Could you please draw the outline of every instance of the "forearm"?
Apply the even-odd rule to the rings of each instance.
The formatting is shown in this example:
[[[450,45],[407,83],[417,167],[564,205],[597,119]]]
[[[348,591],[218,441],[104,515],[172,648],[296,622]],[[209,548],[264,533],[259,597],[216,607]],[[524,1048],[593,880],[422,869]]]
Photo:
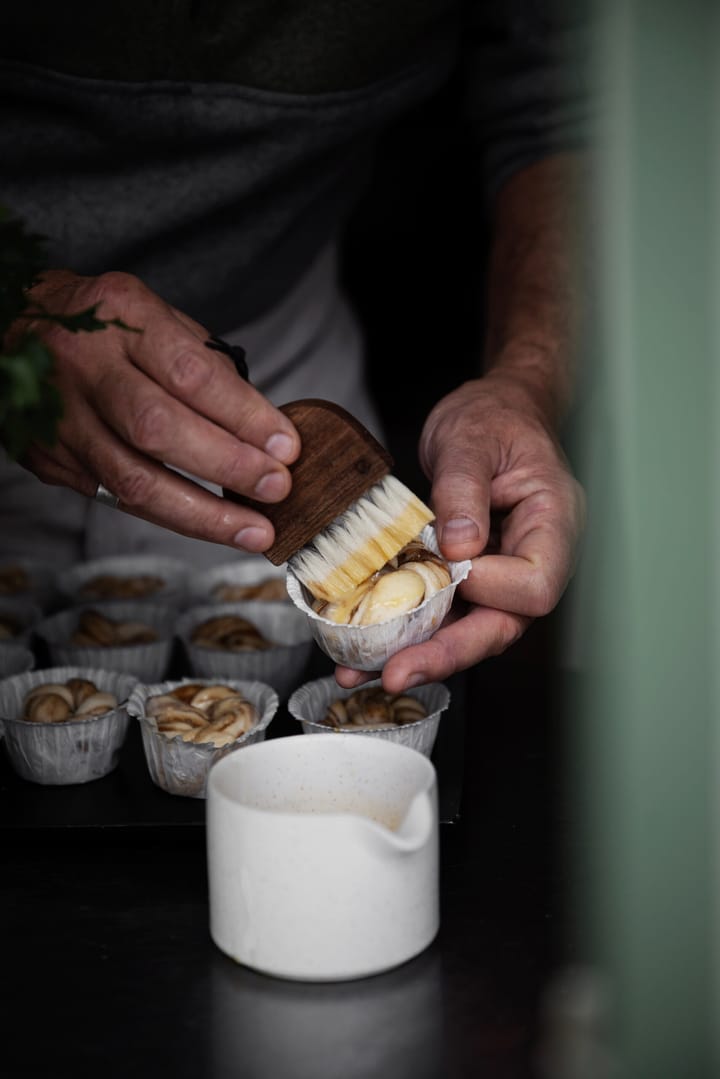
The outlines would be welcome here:
[[[581,311],[584,305],[582,264],[582,158],[581,154],[556,154],[519,171],[502,187],[496,203],[488,271],[484,369],[490,381],[502,383],[508,395],[523,397],[554,430],[561,424],[572,400]]]

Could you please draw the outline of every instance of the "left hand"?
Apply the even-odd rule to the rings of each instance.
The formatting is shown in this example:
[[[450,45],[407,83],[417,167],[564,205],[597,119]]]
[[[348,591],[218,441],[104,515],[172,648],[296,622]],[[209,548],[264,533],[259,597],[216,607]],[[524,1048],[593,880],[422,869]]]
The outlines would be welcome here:
[[[533,620],[554,610],[573,574],[585,516],[585,496],[542,409],[540,396],[527,384],[498,370],[463,384],[436,404],[425,422],[419,446],[421,464],[432,483],[431,500],[440,549],[449,560],[472,559],[471,575],[459,585],[451,615],[429,641],[402,650],[389,660],[381,673],[384,689],[397,693],[416,685],[437,681],[501,653],[518,640]],[[335,677],[340,685],[350,689],[377,675],[338,666]],[[491,515],[501,517],[497,536],[491,532]]]

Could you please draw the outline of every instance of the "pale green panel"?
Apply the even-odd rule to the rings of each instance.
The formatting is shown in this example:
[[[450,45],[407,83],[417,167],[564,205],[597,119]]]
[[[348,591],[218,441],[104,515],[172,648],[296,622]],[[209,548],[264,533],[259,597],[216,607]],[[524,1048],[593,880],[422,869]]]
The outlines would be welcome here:
[[[579,704],[579,770],[581,839],[590,856],[582,915],[589,929],[599,970],[607,976],[614,1009],[610,1040],[630,1079],[701,1079],[717,1075],[714,984],[718,778],[715,743],[718,702],[716,670],[720,656],[716,631],[717,494],[720,482],[715,464],[718,275],[717,270],[716,67],[720,53],[720,27],[714,4],[629,0],[602,7],[603,34],[598,35],[600,121],[596,210],[599,216],[599,332],[591,350],[599,367],[592,419],[586,438],[591,533],[584,569],[594,583],[584,622],[593,653],[589,690]]]

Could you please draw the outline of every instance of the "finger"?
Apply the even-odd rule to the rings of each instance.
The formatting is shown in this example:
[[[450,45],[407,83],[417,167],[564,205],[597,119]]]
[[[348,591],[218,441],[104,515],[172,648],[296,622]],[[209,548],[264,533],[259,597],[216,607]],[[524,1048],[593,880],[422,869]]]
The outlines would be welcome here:
[[[342,688],[353,689],[377,678],[380,672],[358,671],[354,669],[340,665],[335,668],[335,679]]]
[[[94,478],[91,485],[85,480],[83,493],[93,495],[99,481],[120,499],[119,509],[188,536],[259,552],[266,550],[274,541],[274,529],[267,519],[252,509],[218,497],[198,485],[139,453],[121,440],[88,408],[82,418],[84,453],[73,447],[87,471]]]
[[[474,607],[465,616],[443,626],[426,642],[402,650],[389,659],[382,671],[382,685],[388,692],[397,693],[421,684],[445,680],[455,673],[468,668],[489,657],[499,655],[519,640],[532,620],[518,615],[486,607]]]
[[[491,483],[495,465],[493,458],[494,447],[486,446],[477,449],[471,460],[463,451],[457,451],[457,442],[454,447],[449,445],[437,451],[433,468],[431,502],[436,519],[435,526],[441,551],[447,559],[458,561],[479,555],[486,545],[490,528]]]
[[[248,510],[244,515],[234,514],[230,508],[233,504],[229,501],[216,496],[188,480],[181,481],[180,486],[172,479],[169,487],[162,486],[162,497],[157,498],[149,507],[144,500],[141,508],[129,505],[121,492],[118,508],[152,523],[190,537],[219,543],[253,553],[262,553],[270,547],[274,539],[274,529],[267,519]]]
[[[577,551],[578,539],[582,526],[580,509],[561,500],[546,499],[542,493],[537,493],[519,505],[508,517],[503,527],[501,553],[485,555],[474,559],[470,575],[459,587],[459,594],[467,601],[534,618],[549,614],[558,603],[573,573]]]
[[[132,362],[174,398],[182,402],[241,440],[248,443],[284,464],[293,463],[300,451],[300,438],[291,421],[248,383],[241,379],[231,362],[214,351],[206,348],[203,341],[168,309],[159,311],[153,308],[151,317],[145,321],[142,335],[126,334],[126,347]]]
[[[68,487],[85,496],[92,496],[97,488],[97,481],[87,469],[75,456],[70,449],[57,441],[50,450],[36,443],[29,448],[21,463],[43,482],[52,485]]]
[[[260,450],[238,439],[223,428],[211,422],[171,396],[130,364],[107,368],[91,397],[100,415],[127,444],[135,447],[141,453],[214,483],[262,501],[279,501],[289,493],[291,481],[288,469]]]

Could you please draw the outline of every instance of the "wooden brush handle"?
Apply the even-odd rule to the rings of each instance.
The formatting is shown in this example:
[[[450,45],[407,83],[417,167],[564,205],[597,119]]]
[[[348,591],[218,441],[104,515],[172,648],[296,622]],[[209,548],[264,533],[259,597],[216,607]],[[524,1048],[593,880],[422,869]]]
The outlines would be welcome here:
[[[367,490],[391,471],[394,459],[357,419],[340,406],[320,399],[301,399],[279,407],[290,418],[300,434],[302,445],[300,457],[289,469],[292,476],[292,489],[287,498],[277,503],[260,503],[224,489],[225,497],[256,509],[273,523],[276,535],[274,545],[263,553],[274,565],[280,565],[308,543]]]

